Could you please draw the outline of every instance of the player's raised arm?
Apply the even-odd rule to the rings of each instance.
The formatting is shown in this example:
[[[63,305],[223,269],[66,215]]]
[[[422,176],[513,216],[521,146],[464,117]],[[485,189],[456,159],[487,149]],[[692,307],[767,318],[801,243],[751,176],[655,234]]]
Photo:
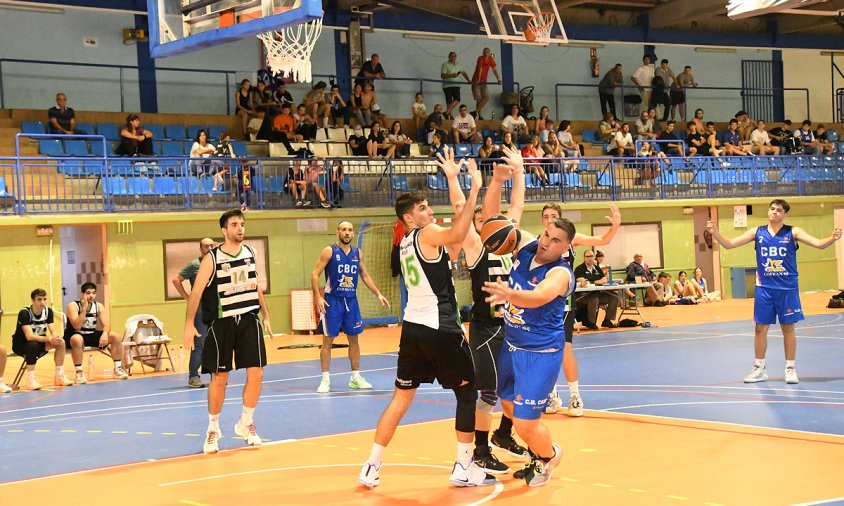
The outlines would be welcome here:
[[[506,214],[507,217],[520,223],[524,208],[525,184],[523,159],[520,152],[511,150],[510,148],[505,146],[504,148],[506,165],[511,166],[513,173],[513,181],[510,196],[510,206]]]
[[[566,268],[557,267],[550,270],[542,281],[532,290],[523,290],[512,288],[506,283],[498,279],[494,282],[486,282],[483,290],[491,295],[485,301],[494,304],[499,304],[507,302],[523,308],[535,308],[545,305],[557,297],[568,295],[571,279],[571,274]]]
[[[754,241],[756,232],[756,228],[749,229],[737,237],[732,239],[724,237],[718,230],[713,221],[709,220],[707,223],[707,230],[709,231],[719,244],[728,249],[731,249]]]
[[[322,251],[311,273],[311,282],[313,294],[314,304],[317,309],[320,313],[325,313],[325,307],[328,305],[324,298],[323,293],[320,289],[319,282],[319,278],[327,266],[332,254],[332,249],[330,246],[326,246]]]
[[[842,237],[842,228],[838,227],[834,228],[833,232],[830,236],[821,239],[816,238],[799,227],[793,227],[792,230],[794,239],[798,241],[818,249],[824,249],[830,246]]]
[[[615,204],[610,204],[610,216],[604,216],[611,223],[611,228],[604,234],[597,236],[586,235],[581,233],[576,234],[572,244],[576,246],[602,246],[608,244],[615,235],[620,227],[621,221],[621,212]]]
[[[484,221],[500,212],[502,189],[505,182],[512,179],[511,197],[516,201],[517,207],[513,213],[521,218],[521,210],[517,208],[523,203],[525,189],[523,160],[519,152],[510,149],[505,146],[503,150],[505,154],[504,163],[496,163],[494,167],[493,179],[487,188],[483,204],[482,216]],[[522,229],[520,247],[534,239],[534,235]]]
[[[476,165],[472,164],[474,168],[467,166],[473,182],[463,210],[452,223],[452,227],[448,228],[441,227],[434,224],[424,227],[419,235],[419,240],[424,244],[432,246],[449,246],[462,243],[468,233],[471,225],[478,194],[482,185],[481,176]],[[452,173],[456,175],[460,169],[460,164],[454,162],[453,150],[445,148],[445,156],[438,155],[438,164],[448,176]]]

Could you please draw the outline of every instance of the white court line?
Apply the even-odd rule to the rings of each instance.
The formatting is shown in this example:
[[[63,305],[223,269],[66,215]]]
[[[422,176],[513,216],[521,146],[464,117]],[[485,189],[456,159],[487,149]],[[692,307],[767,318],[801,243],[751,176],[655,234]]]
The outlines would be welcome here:
[[[576,347],[575,350],[578,351],[592,349],[610,348],[628,346],[634,346],[648,344],[656,344],[676,342],[715,339],[737,336],[741,334],[717,334],[713,335],[708,335],[700,337],[679,338],[673,339],[663,339],[644,341],[636,341],[621,343]]]
[[[844,496],[840,497],[820,500],[816,501],[796,504],[790,506],[816,506],[820,505],[829,504],[835,501],[844,501]]]
[[[701,405],[730,404],[808,404],[807,401],[796,400],[792,401],[782,400],[737,400],[733,401],[707,401],[685,402],[664,403],[644,404],[601,409],[603,411],[610,412],[628,409],[634,409],[654,407],[671,407],[678,406]],[[844,402],[808,402],[811,404],[821,405],[844,406]]]
[[[599,391],[604,387],[621,388],[629,387],[644,388],[687,388],[691,389],[695,388],[708,389],[737,390],[748,391],[759,391],[758,387],[748,386],[699,385],[682,385],[660,384],[586,384],[579,387]],[[841,394],[844,395],[844,391],[837,391],[804,389],[780,388],[769,387],[764,390],[771,391],[800,392]],[[567,386],[567,384],[560,384],[557,386]]]
[[[588,390],[591,392],[613,392],[624,393],[633,392],[646,393],[669,394],[696,395],[701,395],[701,396],[718,394],[718,392],[705,391],[683,390],[655,389],[651,390],[647,389],[633,389],[622,388],[618,389]],[[844,398],[838,397],[806,396],[797,396],[782,394],[774,394],[766,393],[761,391],[757,392],[747,390],[741,393],[730,393],[730,395],[737,396],[758,397],[762,396],[775,397],[785,397],[794,400],[801,400],[805,402],[812,402],[808,399],[840,400],[844,402]]]

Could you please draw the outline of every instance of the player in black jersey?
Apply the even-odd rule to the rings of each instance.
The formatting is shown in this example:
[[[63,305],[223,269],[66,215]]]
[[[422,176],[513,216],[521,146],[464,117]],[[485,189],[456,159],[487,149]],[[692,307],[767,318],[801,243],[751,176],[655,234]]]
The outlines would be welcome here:
[[[511,254],[501,256],[490,253],[485,249],[479,235],[483,222],[480,205],[474,210],[473,225],[462,244],[466,263],[470,271],[473,302],[469,332],[469,343],[475,370],[475,382],[479,397],[476,405],[475,444],[473,459],[477,465],[492,474],[503,474],[509,471],[509,467],[498,460],[491,451],[489,434],[493,409],[497,403],[497,363],[504,337],[503,305],[490,305],[485,300],[489,295],[481,289],[486,281],[494,281],[498,278],[506,282],[513,262]],[[527,449],[518,444],[512,436],[513,421],[503,413],[499,427],[492,435],[492,445],[518,458],[528,457]],[[511,205],[506,215],[517,222],[521,220],[524,204],[525,183],[521,172],[514,175],[511,193]],[[466,203],[456,175],[448,180],[449,196],[455,215],[461,215]]]
[[[38,359],[47,354],[48,350],[55,349],[55,373],[54,386],[69,386],[73,384],[70,380],[65,377],[63,367],[65,356],[65,343],[63,338],[56,330],[54,324],[54,314],[51,308],[47,307],[47,294],[45,290],[38,288],[31,292],[32,305],[20,310],[14,335],[12,348],[15,353],[25,358],[29,390],[39,390],[42,386],[37,380],[35,374],[35,366]]]
[[[579,377],[577,363],[572,347],[572,342],[574,331],[574,316],[577,310],[571,296],[571,311],[567,313],[565,324],[567,344],[564,351],[563,368],[568,384],[570,397],[567,412],[568,416],[583,416],[583,404],[579,391]],[[615,205],[610,204],[610,215],[605,218],[611,222],[611,228],[601,236],[590,236],[580,233],[576,233],[567,256],[567,260],[570,265],[574,265],[576,246],[602,246],[608,244],[613,238],[621,224],[621,213]],[[562,217],[562,209],[557,203],[549,203],[544,206],[542,212],[542,223],[545,227],[551,221]],[[550,394],[551,398],[546,408],[546,413],[556,413],[562,406],[562,402],[556,390]]]

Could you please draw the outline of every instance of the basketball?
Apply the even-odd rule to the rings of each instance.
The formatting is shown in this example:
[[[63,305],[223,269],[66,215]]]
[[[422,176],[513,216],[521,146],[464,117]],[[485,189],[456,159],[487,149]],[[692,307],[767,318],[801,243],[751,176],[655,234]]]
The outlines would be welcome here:
[[[525,40],[529,42],[532,42],[536,40],[536,36],[534,28],[531,26],[527,26],[524,31]]]
[[[505,216],[501,215],[495,215],[486,220],[481,229],[480,236],[486,250],[493,254],[500,255],[504,255],[512,253],[521,241],[521,233],[516,222]]]

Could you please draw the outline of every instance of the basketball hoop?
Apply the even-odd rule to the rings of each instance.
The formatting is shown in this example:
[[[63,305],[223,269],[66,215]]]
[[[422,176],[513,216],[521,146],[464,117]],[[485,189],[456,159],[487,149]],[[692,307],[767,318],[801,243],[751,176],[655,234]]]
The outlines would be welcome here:
[[[258,38],[262,40],[267,50],[267,64],[274,74],[280,74],[284,77],[291,77],[298,82],[312,82],[311,61],[311,56],[316,42],[322,32],[322,17],[316,20],[293,26],[285,27],[280,30],[259,34]]]
[[[540,12],[529,19],[526,27],[524,31],[525,40],[529,42],[533,42],[544,45],[550,44],[551,38],[551,30],[556,19],[554,12]]]

